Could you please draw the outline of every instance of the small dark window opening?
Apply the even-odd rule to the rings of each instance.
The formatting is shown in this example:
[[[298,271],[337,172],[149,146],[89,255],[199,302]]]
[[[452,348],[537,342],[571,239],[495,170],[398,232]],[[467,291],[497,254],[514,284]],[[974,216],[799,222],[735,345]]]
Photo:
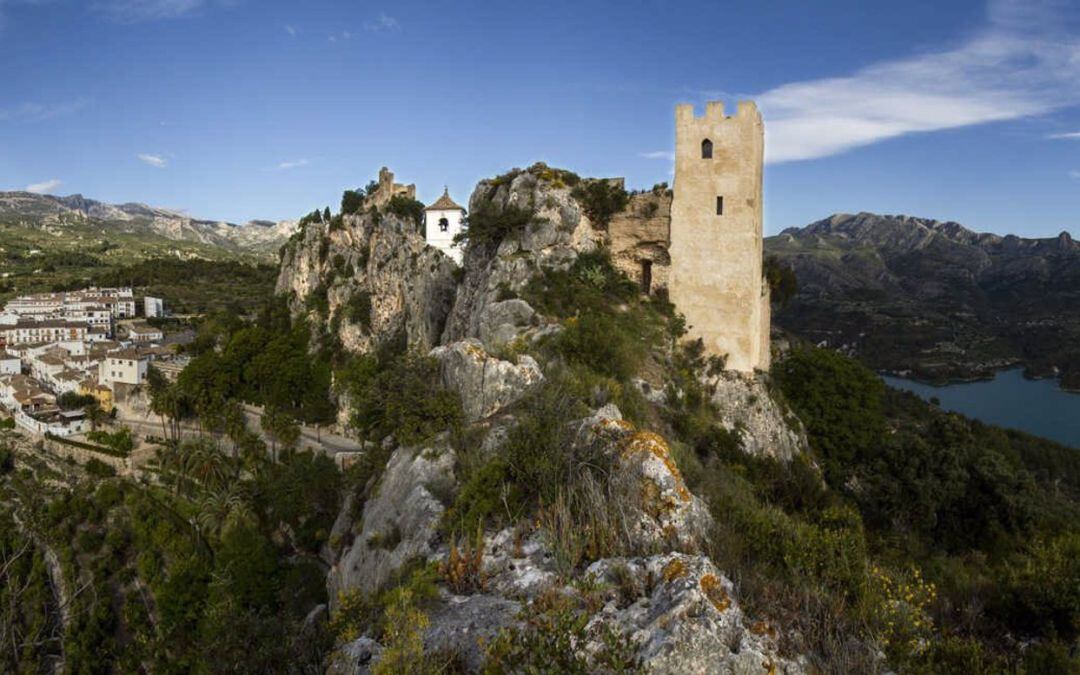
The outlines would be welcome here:
[[[449,223],[448,219],[444,217],[439,219],[438,224],[440,231],[447,232],[449,228]]]
[[[702,159],[712,159],[713,155],[713,144],[710,139],[706,139],[702,141],[701,147]]]
[[[641,289],[644,294],[648,294],[651,292],[652,272],[652,261],[648,260],[641,260]]]
[[[716,215],[723,215],[723,196],[717,196],[716,201]]]

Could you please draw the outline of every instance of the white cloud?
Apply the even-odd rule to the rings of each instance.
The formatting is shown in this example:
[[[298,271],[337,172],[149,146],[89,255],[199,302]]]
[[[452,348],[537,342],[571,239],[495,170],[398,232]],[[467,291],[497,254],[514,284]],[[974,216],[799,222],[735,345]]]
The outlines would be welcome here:
[[[1080,180],[1080,170],[1072,170],[1068,172],[1068,176],[1073,179]]]
[[[668,151],[651,151],[649,152],[638,153],[640,157],[648,159],[662,159],[670,161],[674,161],[674,152]]]
[[[25,191],[28,192],[38,194],[46,194],[52,192],[62,185],[62,181],[58,179],[51,179],[49,180],[32,184],[26,186]]]
[[[339,39],[344,40],[350,40],[352,36],[351,32],[347,31],[343,31],[339,33],[328,35],[328,40],[333,43],[338,41]]]
[[[7,108],[0,108],[0,121],[19,121],[34,122],[47,120],[72,114],[86,107],[90,102],[84,98],[79,98],[70,101],[44,104],[35,102],[25,102],[19,105]]]
[[[1047,139],[1056,140],[1075,140],[1080,141],[1080,131],[1076,131],[1078,132],[1073,132],[1050,134],[1046,136]]]
[[[767,122],[766,160],[774,163],[823,157],[911,133],[934,131],[1039,115],[1080,103],[1080,31],[1072,30],[1080,13],[1049,0],[990,0],[987,24],[951,50],[928,53],[866,66],[851,75],[785,84],[755,96]]]
[[[286,32],[291,36],[296,36],[297,34],[297,29],[294,27],[290,25],[285,25],[284,28],[285,32]]]
[[[280,170],[288,170],[309,165],[309,159],[297,159],[299,160],[283,161],[276,166]]]
[[[136,156],[139,160],[146,164],[156,168],[164,168],[168,166],[168,161],[165,157],[155,154],[141,153]]]
[[[400,24],[397,19],[393,17],[381,12],[376,19],[370,20],[364,22],[364,26],[365,30],[373,32],[394,31],[400,30]]]
[[[208,6],[215,5],[227,7],[236,4],[237,0],[98,0],[91,6],[96,10],[121,23],[136,23],[145,21],[175,19],[191,15]]]

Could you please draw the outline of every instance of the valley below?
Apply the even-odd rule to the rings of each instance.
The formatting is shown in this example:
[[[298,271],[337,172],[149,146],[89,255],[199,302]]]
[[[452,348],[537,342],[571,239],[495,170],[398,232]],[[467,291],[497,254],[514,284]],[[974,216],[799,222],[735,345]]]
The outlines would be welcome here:
[[[766,253],[794,269],[799,292],[774,314],[775,324],[810,341],[853,355],[874,369],[935,384],[991,378],[998,371],[1022,365],[1026,377],[1057,379],[1064,389],[1080,389],[1080,245],[1066,233],[1050,239],[1030,239],[973,232],[958,224],[903,216],[837,215],[801,228],[793,228],[766,240]]]

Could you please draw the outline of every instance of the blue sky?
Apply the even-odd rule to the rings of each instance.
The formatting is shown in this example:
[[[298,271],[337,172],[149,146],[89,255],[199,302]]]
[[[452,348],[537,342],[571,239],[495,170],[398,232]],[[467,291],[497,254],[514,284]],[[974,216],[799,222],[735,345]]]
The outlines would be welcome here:
[[[385,163],[404,181],[417,183],[421,200],[434,200],[445,185],[463,202],[478,179],[540,160],[588,175],[626,175],[630,186],[645,187],[670,178],[675,103],[756,98],[767,127],[766,230],[771,233],[836,213],[863,210],[957,220],[978,230],[1034,236],[1080,235],[1080,7],[1077,2],[1020,0],[873,2],[854,0],[707,2],[666,1],[493,3],[193,0],[0,0],[0,189],[25,189],[179,208],[199,217],[233,220],[294,218],[318,206],[336,207],[342,189],[366,184]]]

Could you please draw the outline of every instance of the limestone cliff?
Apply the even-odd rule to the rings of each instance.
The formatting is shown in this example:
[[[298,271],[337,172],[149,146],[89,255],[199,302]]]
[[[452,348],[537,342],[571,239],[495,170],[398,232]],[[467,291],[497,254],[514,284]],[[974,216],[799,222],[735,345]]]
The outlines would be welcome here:
[[[344,349],[357,353],[366,352],[379,342],[404,335],[409,344],[428,349],[437,344],[455,295],[454,263],[442,253],[426,245],[415,224],[391,213],[366,211],[345,216],[329,223],[309,223],[283,247],[281,265],[276,291],[287,295],[294,315],[308,315],[339,338]]]
[[[463,265],[465,274],[443,336],[444,343],[470,337],[480,338],[490,348],[508,336],[497,328],[506,323],[526,326],[532,318],[531,308],[520,301],[511,307],[499,301],[504,295],[516,295],[542,267],[564,268],[573,262],[580,251],[595,250],[603,235],[595,230],[572,195],[571,190],[554,172],[543,165],[536,165],[528,170],[512,172],[498,178],[481,181],[472,194],[469,204],[470,213],[502,214],[514,210],[529,216],[522,226],[506,233],[499,241],[479,246],[470,245],[466,250]]]
[[[586,529],[606,533],[602,554],[568,563],[548,506],[515,522],[481,520],[468,584],[446,569],[461,551],[451,520],[469,501],[479,467],[516,462],[510,440],[535,412],[539,395],[566,384],[567,358],[552,345],[581,317],[547,314],[550,297],[537,294],[532,283],[551,274],[579,275],[578,258],[606,246],[619,251],[607,273],[624,294],[621,306],[604,309],[615,314],[631,312],[630,305],[646,307],[652,321],[674,321],[661,299],[637,291],[620,273],[643,252],[662,257],[670,195],[662,190],[635,198],[603,228],[593,226],[572,186],[578,177],[539,164],[479,183],[470,199],[469,241],[460,270],[438,250],[425,245],[414,223],[370,207],[331,223],[311,223],[284,249],[278,291],[289,295],[293,312],[323,322],[347,350],[359,353],[397,335],[438,361],[438,385],[461,399],[462,427],[414,445],[400,445],[389,435],[377,451],[389,458],[346,503],[323,558],[332,566],[327,580],[332,614],[359,597],[374,598],[420,563],[443,570],[436,597],[426,600],[427,625],[421,636],[426,652],[453,653],[466,670],[479,670],[487,657],[477,638],[491,642],[555,594],[582,601],[586,580],[621,579],[622,591],[610,590],[591,617],[577,649],[587,661],[610,635],[622,635],[635,661],[650,672],[674,672],[693,661],[699,672],[748,672],[767,663],[776,672],[803,673],[803,661],[779,655],[775,636],[751,632],[738,604],[734,586],[703,552],[715,522],[707,504],[691,490],[678,465],[668,424],[674,404],[666,395],[677,355],[670,340],[645,339],[639,325],[623,328],[648,347],[640,374],[653,386],[642,402],[649,424],[631,423],[617,406],[586,391],[573,411],[545,422],[560,438],[556,449],[582,459],[578,499],[588,503],[595,520]],[[739,432],[744,452],[786,461],[802,451],[805,441],[798,425],[771,397],[765,379],[729,374],[700,375],[710,394],[715,423]],[[375,629],[336,645],[331,672],[364,672],[390,648]],[[494,489],[504,502],[513,501],[500,477]]]

